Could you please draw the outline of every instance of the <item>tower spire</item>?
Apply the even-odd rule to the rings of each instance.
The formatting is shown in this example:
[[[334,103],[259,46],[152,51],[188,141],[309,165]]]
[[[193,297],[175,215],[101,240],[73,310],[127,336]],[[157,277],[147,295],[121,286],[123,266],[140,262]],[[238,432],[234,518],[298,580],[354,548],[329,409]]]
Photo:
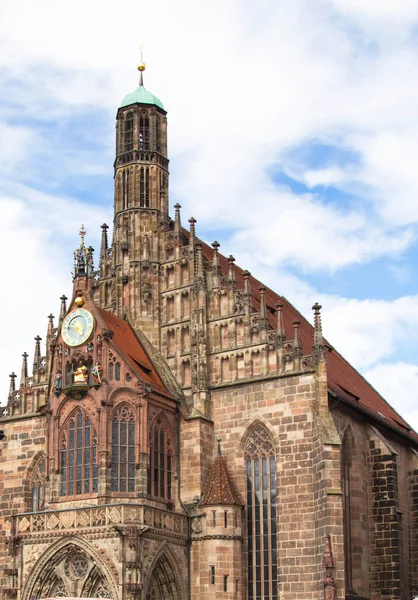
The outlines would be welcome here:
[[[140,74],[139,81],[139,86],[142,87],[143,87],[143,72],[144,72],[146,68],[146,64],[143,62],[142,57],[142,51],[141,53],[141,61],[138,66],[137,68]]]

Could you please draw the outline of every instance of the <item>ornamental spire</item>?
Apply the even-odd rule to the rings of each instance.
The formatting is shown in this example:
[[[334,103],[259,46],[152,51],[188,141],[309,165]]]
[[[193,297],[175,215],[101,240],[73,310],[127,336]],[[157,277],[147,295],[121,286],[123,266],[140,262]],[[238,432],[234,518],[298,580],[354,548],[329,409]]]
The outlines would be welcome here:
[[[36,373],[39,367],[41,357],[41,353],[40,342],[43,339],[38,335],[34,338],[35,342],[34,358],[33,363],[33,373]]]
[[[15,385],[16,375],[13,371],[9,376],[10,378],[9,397],[8,397],[10,401],[13,397],[14,393],[16,389]]]
[[[24,388],[25,386],[26,388],[26,382],[28,375],[28,355],[25,351],[22,355],[23,360],[22,361],[22,366],[20,382],[20,387]]]
[[[140,74],[139,79],[139,86],[142,87],[144,86],[143,79],[143,72],[144,72],[146,68],[146,64],[143,62],[142,55],[142,50],[141,53],[141,61],[138,66],[137,68]]]
[[[314,311],[314,330],[313,351],[313,355],[316,362],[325,361],[325,347],[323,338],[322,333],[321,314],[320,313],[322,306],[316,302],[312,308]]]
[[[64,295],[63,295],[60,297],[61,303],[58,328],[60,328],[65,316],[67,311],[66,304],[67,297]]]
[[[286,338],[285,333],[283,319],[283,305],[281,302],[277,302],[276,306],[277,318],[276,338],[279,346],[282,346]]]
[[[85,237],[87,232],[82,224],[79,234],[80,234],[80,242],[77,248],[74,253],[74,265],[73,280],[79,276],[86,277],[84,276],[91,277],[93,273],[93,255],[94,249],[90,246],[87,248],[85,244]]]
[[[181,206],[178,202],[174,205],[175,211],[175,219],[174,232],[176,237],[180,237],[181,231],[181,217],[180,212]]]
[[[101,239],[100,260],[101,263],[106,257],[106,255],[108,248],[108,236],[107,231],[109,228],[107,224],[103,223],[101,227],[102,231]]]

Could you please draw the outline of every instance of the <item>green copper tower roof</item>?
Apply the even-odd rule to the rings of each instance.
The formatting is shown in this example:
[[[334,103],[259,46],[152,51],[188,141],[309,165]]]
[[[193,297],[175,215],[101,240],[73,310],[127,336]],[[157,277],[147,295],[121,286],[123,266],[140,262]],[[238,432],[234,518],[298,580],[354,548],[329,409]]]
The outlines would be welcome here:
[[[163,110],[165,110],[163,105],[160,99],[155,96],[150,92],[146,90],[143,84],[143,72],[145,69],[145,63],[141,62],[137,69],[140,71],[140,79],[138,88],[133,92],[125,96],[121,103],[120,108],[128,106],[136,103],[154,105],[158,107]]]
[[[161,100],[145,89],[143,85],[139,85],[137,89],[133,92],[125,96],[120,106],[122,108],[136,103],[154,105],[164,110],[165,110]]]

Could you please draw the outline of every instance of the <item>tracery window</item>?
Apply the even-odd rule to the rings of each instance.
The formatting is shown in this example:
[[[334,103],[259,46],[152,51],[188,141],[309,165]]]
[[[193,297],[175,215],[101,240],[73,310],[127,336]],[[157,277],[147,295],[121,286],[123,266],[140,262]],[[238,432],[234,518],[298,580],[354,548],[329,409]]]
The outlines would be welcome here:
[[[97,437],[95,429],[90,420],[81,409],[77,409],[67,421],[62,431],[61,438],[61,496],[73,496],[93,493],[97,492],[98,486],[97,441]]]
[[[171,441],[168,437],[167,432],[163,425],[161,419],[157,418],[151,433],[150,440],[150,458],[148,472],[148,493],[153,496],[170,500],[172,499],[172,462]]]
[[[122,172],[122,202],[123,200],[122,208],[123,210],[127,209],[129,205],[130,185],[130,173],[129,169],[127,169]]]
[[[112,465],[111,469],[112,491],[119,492],[133,492],[135,489],[135,422],[133,413],[130,407],[126,405],[121,405],[114,411],[112,422]]]
[[[125,151],[128,152],[133,150],[133,133],[134,129],[133,114],[132,112],[128,112],[126,116],[125,123]]]
[[[247,518],[248,540],[248,600],[273,600],[277,598],[278,591],[277,576],[277,511],[275,463],[275,454],[273,441],[266,428],[259,423],[252,431],[247,443],[245,453],[247,484]]]
[[[140,115],[139,138],[139,149],[147,151],[150,149],[150,135],[149,118],[145,115]]]
[[[150,178],[149,167],[140,167],[140,207],[149,207],[149,196]]]
[[[46,471],[46,461],[44,457],[39,458],[34,466],[31,479],[31,504],[32,512],[36,512],[42,509],[44,504]]]

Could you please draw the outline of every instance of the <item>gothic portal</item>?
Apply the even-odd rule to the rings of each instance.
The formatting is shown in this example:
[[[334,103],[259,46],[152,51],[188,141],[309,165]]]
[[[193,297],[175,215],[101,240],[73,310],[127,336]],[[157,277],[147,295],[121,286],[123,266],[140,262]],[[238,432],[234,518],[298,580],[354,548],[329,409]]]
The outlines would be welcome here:
[[[313,326],[286,300],[220,253],[218,241],[208,245],[198,238],[194,217],[183,228],[179,203],[170,218],[166,111],[161,101],[144,88],[141,62],[139,87],[123,99],[116,116],[113,236],[109,244],[107,223],[102,225],[101,250],[96,264],[83,227],[74,257],[73,293],[69,299],[62,295],[58,320],[50,313],[44,342],[36,335],[32,369],[24,352],[20,376],[11,373],[8,400],[1,409],[0,423],[6,437],[0,443],[0,580],[2,600],[34,600],[55,597],[106,598],[117,600],[309,600],[329,599],[410,600],[418,591],[418,435],[322,336],[321,306],[313,304]]]

